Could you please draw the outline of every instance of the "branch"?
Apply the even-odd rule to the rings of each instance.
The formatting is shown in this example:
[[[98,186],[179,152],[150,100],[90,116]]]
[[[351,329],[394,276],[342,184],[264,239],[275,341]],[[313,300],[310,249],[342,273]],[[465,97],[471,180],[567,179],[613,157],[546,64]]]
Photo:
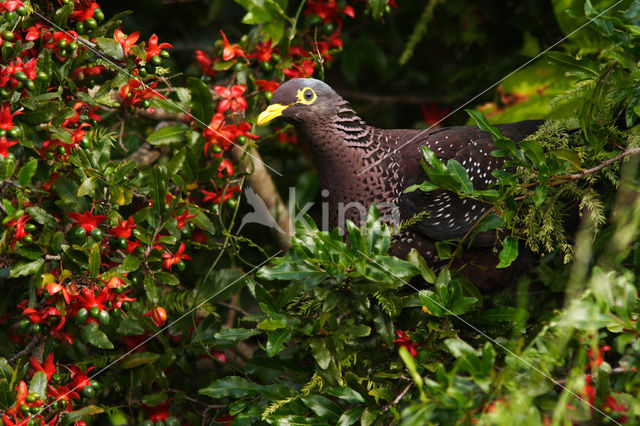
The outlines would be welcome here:
[[[599,164],[599,165],[589,169],[584,170],[579,173],[577,173],[566,177],[572,180],[576,180],[589,174],[592,174],[597,172],[609,165],[616,162],[621,159],[628,156],[636,155],[640,154],[640,147],[628,149],[616,156]]]
[[[399,403],[402,398],[404,397],[413,385],[415,383],[411,382],[404,388],[400,394],[398,394],[394,400],[383,408],[383,412],[387,411]]]
[[[264,202],[268,209],[273,215],[284,233],[276,232],[277,243],[282,249],[287,250],[291,247],[290,235],[293,235],[293,225],[287,208],[279,194],[263,162],[260,155],[255,147],[246,147],[234,146],[231,150],[231,155],[234,160],[243,171],[248,173],[247,182]]]
[[[18,358],[32,352],[33,349],[34,353],[37,349],[35,348],[39,341],[39,336],[36,335],[23,349],[9,357],[8,361],[10,365],[14,365]],[[42,361],[42,359],[39,360]]]

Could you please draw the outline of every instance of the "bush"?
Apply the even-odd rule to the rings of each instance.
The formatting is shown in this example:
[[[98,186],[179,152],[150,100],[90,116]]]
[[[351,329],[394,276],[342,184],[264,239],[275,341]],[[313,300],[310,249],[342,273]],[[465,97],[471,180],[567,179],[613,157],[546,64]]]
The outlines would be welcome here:
[[[386,254],[396,230],[381,224],[373,206],[362,229],[350,224],[346,240],[336,231],[318,230],[311,219],[298,224],[291,242],[267,238],[251,230],[237,236],[241,192],[250,181],[272,208],[283,209],[265,167],[275,175],[291,166],[288,157],[299,157],[290,128],[266,130],[260,139],[251,125],[282,80],[309,75],[324,76],[344,48],[341,71],[352,83],[366,59],[345,44],[347,23],[392,21],[396,1],[236,1],[243,9],[243,35],[221,32],[211,51],[195,50],[196,69],[176,61],[166,40],[121,29],[122,15],[106,16],[97,3],[67,0],[59,2],[0,1],[1,69],[0,74],[0,194],[4,228],[0,238],[0,274],[4,296],[0,311],[0,413],[5,424],[166,423],[384,424],[467,423],[634,422],[638,415],[638,274],[640,270],[637,119],[640,112],[638,32],[640,5],[636,0],[623,8],[572,2],[569,15],[559,10],[558,25],[568,33],[592,17],[595,21],[562,53],[549,53],[547,62],[535,62],[504,81],[501,93],[518,83],[531,92],[469,112],[476,123],[492,133],[500,152],[513,165],[490,191],[475,191],[454,163],[442,164],[425,150],[425,167],[431,179],[413,190],[431,190],[434,185],[494,204],[477,228],[501,230],[501,267],[516,260],[520,245],[547,255],[516,286],[485,296],[452,268],[434,271],[413,251],[405,261]],[[543,115],[552,120],[526,142],[516,146],[489,123]],[[446,8],[433,2],[405,7],[421,14],[402,57],[406,64],[434,16],[457,11],[462,1]],[[575,236],[565,228],[566,204],[577,203],[583,219]],[[439,244],[439,254],[452,258],[465,249],[466,240]],[[255,146],[280,144],[266,166]],[[313,195],[313,179],[297,182]],[[277,248],[290,245],[285,256]]]

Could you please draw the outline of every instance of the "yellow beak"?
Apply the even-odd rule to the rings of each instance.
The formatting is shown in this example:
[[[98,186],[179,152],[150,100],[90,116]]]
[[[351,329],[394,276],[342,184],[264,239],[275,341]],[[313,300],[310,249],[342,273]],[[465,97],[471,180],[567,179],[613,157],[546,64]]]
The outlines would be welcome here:
[[[269,105],[258,117],[257,120],[257,125],[261,126],[282,115],[284,110],[290,106],[288,105],[276,104]]]

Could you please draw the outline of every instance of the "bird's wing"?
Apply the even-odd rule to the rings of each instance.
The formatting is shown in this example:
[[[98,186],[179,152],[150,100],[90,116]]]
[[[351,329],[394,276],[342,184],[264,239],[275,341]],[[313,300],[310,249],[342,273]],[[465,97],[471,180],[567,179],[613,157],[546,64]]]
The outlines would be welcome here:
[[[401,153],[400,161],[404,164],[405,187],[414,184],[422,183],[427,177],[419,162],[422,157],[421,146],[428,146],[440,160],[445,163],[450,159],[455,159],[465,168],[475,189],[486,189],[496,179],[491,175],[492,171],[503,166],[502,158],[490,156],[495,147],[490,134],[474,126],[462,126],[432,130],[412,135],[415,139],[408,143]],[[450,192],[441,190],[426,192],[417,190],[403,195],[401,199],[401,214],[404,219],[408,219],[419,213],[424,212],[420,221],[414,225],[415,231],[437,240],[444,240],[463,237],[488,209],[489,205],[470,199],[462,199]],[[499,127],[504,135],[518,141],[535,131],[541,122],[537,121],[516,123]],[[475,244],[480,246],[493,244],[493,237],[490,233],[476,238]]]

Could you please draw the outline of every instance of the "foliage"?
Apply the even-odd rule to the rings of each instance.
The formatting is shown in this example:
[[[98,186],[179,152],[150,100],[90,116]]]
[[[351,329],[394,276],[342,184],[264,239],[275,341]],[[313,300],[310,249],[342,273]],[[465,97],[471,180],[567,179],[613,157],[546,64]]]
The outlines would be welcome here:
[[[637,276],[640,266],[637,152],[639,2],[628,2],[599,16],[609,4],[556,1],[558,26],[568,32],[597,15],[593,28],[547,58],[554,67],[534,63],[508,78],[498,91],[500,100],[470,115],[491,134],[511,167],[497,175],[493,189],[475,191],[464,169],[453,161],[443,165],[425,149],[425,168],[431,180],[413,190],[428,190],[436,186],[493,203],[494,209],[474,230],[502,229],[501,267],[510,264],[518,254],[519,240],[548,255],[514,288],[484,296],[454,270],[434,271],[413,251],[405,261],[388,255],[394,230],[380,224],[378,211],[372,207],[362,230],[350,223],[344,239],[338,231],[319,231],[311,219],[298,223],[290,252],[278,258],[273,242],[253,232],[236,235],[240,196],[258,161],[256,145],[268,156],[274,177],[290,170],[305,191],[299,202],[313,196],[314,179],[298,172],[304,160],[287,128],[257,137],[251,123],[283,79],[337,72],[353,84],[372,61],[379,79],[412,88],[432,71],[431,89],[453,73],[451,63],[411,72],[390,59],[393,53],[418,69],[420,39],[432,42],[434,33],[465,17],[464,29],[443,31],[450,45],[468,53],[467,64],[451,81],[477,77],[475,46],[488,46],[490,59],[503,54],[509,67],[516,58],[483,38],[483,14],[464,0],[409,5],[391,0],[345,1],[238,0],[230,7],[242,24],[216,33],[208,48],[189,52],[190,67],[164,38],[122,27],[126,14],[106,16],[98,4],[84,0],[28,2],[0,0],[0,193],[3,228],[0,237],[0,325],[0,411],[4,424],[171,424],[221,423],[328,424],[525,423],[606,421],[633,422],[638,416]],[[500,134],[489,122],[547,114],[554,119],[518,146]],[[584,217],[575,238],[563,222],[570,199],[577,201]],[[372,41],[393,28],[389,53],[354,32],[367,23]],[[545,40],[540,27],[529,25],[525,39]],[[427,124],[443,117],[442,109],[423,110]],[[520,22],[505,23],[505,31],[520,31]],[[465,97],[470,89],[460,89],[449,100]]]

